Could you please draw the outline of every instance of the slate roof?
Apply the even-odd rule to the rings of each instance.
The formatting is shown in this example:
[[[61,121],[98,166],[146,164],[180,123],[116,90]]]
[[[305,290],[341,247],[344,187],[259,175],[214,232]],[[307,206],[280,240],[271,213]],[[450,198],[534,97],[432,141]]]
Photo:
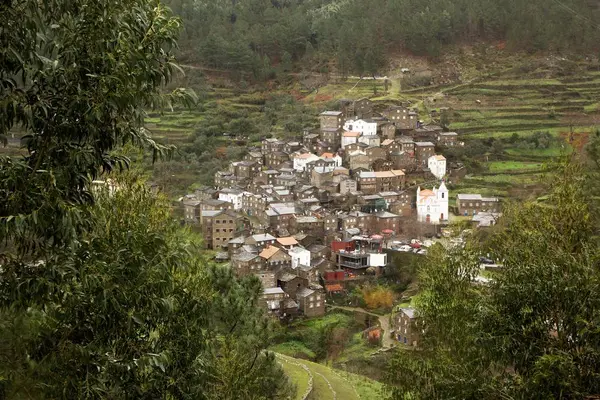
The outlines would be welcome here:
[[[296,297],[299,298],[303,298],[311,295],[315,293],[315,291],[311,289],[307,288],[303,288],[299,290],[298,290],[296,294]]]

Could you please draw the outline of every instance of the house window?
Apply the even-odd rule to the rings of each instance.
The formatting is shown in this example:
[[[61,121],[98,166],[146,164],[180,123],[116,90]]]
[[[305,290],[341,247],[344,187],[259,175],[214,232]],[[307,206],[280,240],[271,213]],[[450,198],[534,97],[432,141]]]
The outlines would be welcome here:
[[[320,307],[321,303],[319,302],[317,302],[316,305],[316,307]]]
[[[445,193],[442,193],[442,199],[446,198],[445,197]]]
[[[310,303],[309,308],[314,308],[314,303]]]

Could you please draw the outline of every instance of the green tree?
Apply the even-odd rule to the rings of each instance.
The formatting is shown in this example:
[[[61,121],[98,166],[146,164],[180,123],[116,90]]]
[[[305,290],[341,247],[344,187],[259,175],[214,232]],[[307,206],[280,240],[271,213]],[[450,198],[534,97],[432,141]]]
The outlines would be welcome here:
[[[169,150],[153,141],[142,127],[146,108],[170,106],[175,100],[191,100],[181,89],[162,96],[161,89],[177,69],[172,54],[180,24],[159,1],[27,0],[0,4],[0,135],[18,127],[25,132],[25,156],[0,157],[0,398],[158,398],[239,399],[287,397],[291,390],[272,354],[263,351],[268,341],[269,324],[258,305],[261,289],[257,278],[236,280],[228,269],[216,268],[201,256],[196,240],[173,224],[168,202],[151,194],[136,178],[120,179],[114,169],[125,169],[129,162],[120,148],[128,144],[151,149],[155,158]],[[93,180],[110,177],[104,185]]]
[[[398,352],[390,367],[389,380],[394,398],[400,398],[409,393],[415,398],[579,398],[600,392],[600,375],[596,366],[600,361],[600,290],[598,221],[591,212],[585,173],[577,162],[572,161],[559,172],[545,203],[531,202],[506,206],[503,218],[486,243],[474,243],[458,253],[438,249],[424,270],[420,281],[423,291],[417,303],[423,322],[424,336],[421,349],[412,353]],[[474,285],[471,279],[479,273],[477,254],[490,253],[505,266],[487,287]]]

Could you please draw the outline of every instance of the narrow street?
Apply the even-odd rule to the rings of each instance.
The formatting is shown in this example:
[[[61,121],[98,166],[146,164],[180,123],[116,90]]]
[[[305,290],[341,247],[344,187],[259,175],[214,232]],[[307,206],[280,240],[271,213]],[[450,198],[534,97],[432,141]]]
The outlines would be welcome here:
[[[390,337],[391,328],[390,323],[390,318],[391,314],[381,315],[376,314],[364,309],[360,307],[334,306],[328,306],[333,309],[338,309],[355,312],[360,312],[372,316],[377,317],[379,321],[380,326],[383,330],[382,335],[382,347],[385,349],[390,348],[395,346],[395,342],[392,337]]]

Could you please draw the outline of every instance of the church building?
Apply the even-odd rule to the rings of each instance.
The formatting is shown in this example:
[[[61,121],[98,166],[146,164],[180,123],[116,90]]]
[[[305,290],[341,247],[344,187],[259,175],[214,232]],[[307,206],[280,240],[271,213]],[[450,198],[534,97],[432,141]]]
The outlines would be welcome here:
[[[443,181],[439,187],[439,188],[434,187],[433,190],[423,190],[419,187],[417,190],[417,211],[418,221],[427,223],[438,224],[448,220],[449,208],[448,189]]]

